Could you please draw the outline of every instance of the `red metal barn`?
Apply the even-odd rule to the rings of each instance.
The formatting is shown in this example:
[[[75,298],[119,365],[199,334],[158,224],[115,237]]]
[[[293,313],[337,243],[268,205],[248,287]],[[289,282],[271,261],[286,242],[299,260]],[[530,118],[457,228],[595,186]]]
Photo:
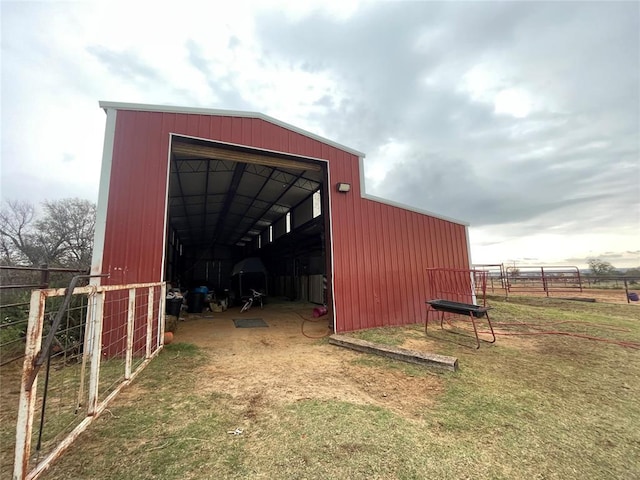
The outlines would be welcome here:
[[[266,289],[269,295],[327,303],[336,332],[411,323],[423,320],[426,313],[425,300],[430,294],[425,273],[427,267],[470,268],[467,224],[369,196],[364,191],[363,154],[269,117],[255,113],[102,102],[107,117],[92,273],[111,274],[102,284],[126,284],[166,280],[186,288],[204,284],[217,291],[227,288],[237,297],[251,285]],[[245,278],[245,286],[234,284],[231,275],[234,264],[248,257],[261,257],[268,273],[264,280]],[[328,286],[323,294],[323,278]]]

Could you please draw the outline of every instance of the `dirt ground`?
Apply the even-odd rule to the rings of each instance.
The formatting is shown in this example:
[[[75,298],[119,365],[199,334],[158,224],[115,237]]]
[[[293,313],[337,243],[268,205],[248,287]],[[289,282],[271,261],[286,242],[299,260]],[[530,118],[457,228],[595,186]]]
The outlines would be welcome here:
[[[362,354],[331,345],[318,339],[308,338],[302,334],[301,327],[303,320],[299,314],[311,319],[313,304],[289,303],[265,305],[264,309],[254,308],[248,312],[240,313],[238,307],[222,313],[209,313],[182,317],[173,341],[193,343],[205,350],[210,360],[199,372],[202,391],[220,392],[229,395],[237,402],[245,406],[247,420],[263,405],[294,402],[306,399],[334,399],[356,403],[384,406],[410,418],[418,414],[422,407],[432,403],[441,386],[438,376],[412,377],[400,370],[376,367],[356,362]],[[327,316],[321,322],[304,322],[304,334],[319,338],[329,333]],[[235,328],[233,318],[262,318],[269,327],[249,328]]]

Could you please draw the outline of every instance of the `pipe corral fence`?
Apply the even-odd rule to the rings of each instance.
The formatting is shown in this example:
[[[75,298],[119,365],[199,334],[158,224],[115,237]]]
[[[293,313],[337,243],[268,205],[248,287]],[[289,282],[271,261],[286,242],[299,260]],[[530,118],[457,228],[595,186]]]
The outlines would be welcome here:
[[[583,292],[581,275],[578,267],[574,266],[518,267],[516,266],[506,267],[506,276],[507,292],[512,293],[542,292],[548,297],[551,292]]]
[[[473,270],[486,272],[486,287],[488,292],[495,293],[496,289],[501,290],[507,290],[506,273],[505,268],[503,264],[473,264]]]
[[[494,294],[502,294],[508,298],[509,294],[540,295],[551,297],[558,293],[577,293],[585,295],[595,291],[611,291],[611,296],[615,296],[616,290],[620,291],[620,301],[623,296],[627,303],[635,302],[636,294],[629,290],[637,289],[640,284],[640,278],[636,277],[618,275],[596,276],[582,273],[577,266],[546,266],[530,267],[513,265],[506,267],[502,264],[477,264],[472,268],[487,272],[487,292]]]
[[[2,436],[10,439],[10,427],[14,431],[15,444],[2,444],[0,477],[8,478],[11,473],[14,480],[35,479],[47,469],[53,460],[63,453],[80,434],[161,350],[163,345],[166,286],[163,282],[109,286],[73,286],[81,276],[76,276],[69,288],[33,290],[30,295],[27,324],[10,322],[10,327],[3,328],[3,346],[9,345],[4,339],[10,337],[6,333],[12,331],[11,353],[2,363]],[[16,358],[17,345],[23,345],[23,353]]]

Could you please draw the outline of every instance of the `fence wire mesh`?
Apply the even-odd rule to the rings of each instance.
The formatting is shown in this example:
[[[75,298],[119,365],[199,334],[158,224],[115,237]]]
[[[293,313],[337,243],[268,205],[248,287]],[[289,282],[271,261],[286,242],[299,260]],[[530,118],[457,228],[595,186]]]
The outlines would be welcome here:
[[[61,287],[69,284],[71,278],[83,271],[77,269],[61,268],[50,268],[47,264],[39,267],[27,266],[0,265],[0,478],[10,478],[13,465],[13,450],[25,350],[31,292],[33,288]]]
[[[87,390],[85,385],[87,364],[84,352],[84,339],[87,322],[88,295],[73,295],[70,306],[65,311],[61,322],[57,329],[44,364],[38,377],[36,389],[38,393],[35,405],[31,443],[34,447],[31,462],[35,465],[51,452],[54,447],[80,423],[87,413]],[[46,300],[43,319],[42,340],[49,334],[55,316],[61,305],[61,297],[53,297]]]

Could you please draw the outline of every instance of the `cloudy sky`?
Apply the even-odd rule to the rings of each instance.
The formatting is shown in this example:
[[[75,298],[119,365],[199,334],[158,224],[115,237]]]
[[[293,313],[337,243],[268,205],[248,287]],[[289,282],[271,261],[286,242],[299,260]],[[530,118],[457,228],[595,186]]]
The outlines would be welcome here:
[[[76,196],[96,201],[106,114],[98,108],[98,100],[257,111],[365,152],[367,192],[469,222],[474,263],[584,265],[587,257],[600,257],[619,267],[640,265],[640,10],[639,2],[358,2],[345,0],[314,5],[302,1],[249,3],[211,2],[30,2],[1,0],[1,198],[40,200]]]

